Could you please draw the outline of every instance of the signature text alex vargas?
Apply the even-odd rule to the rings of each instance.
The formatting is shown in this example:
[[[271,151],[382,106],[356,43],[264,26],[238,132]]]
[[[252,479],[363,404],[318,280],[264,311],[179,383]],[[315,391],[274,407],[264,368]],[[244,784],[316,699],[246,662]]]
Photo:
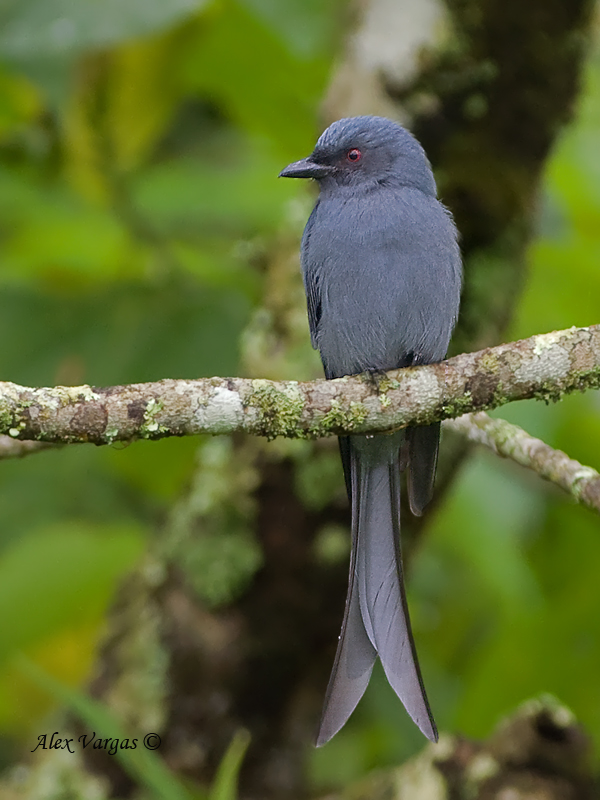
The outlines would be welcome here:
[[[104,750],[114,756],[118,750],[135,750],[138,746],[139,738],[98,738],[95,731],[90,734],[81,734],[76,741],[82,750],[88,748],[99,750]],[[74,738],[65,738],[59,737],[59,731],[55,731],[51,735],[44,733],[37,737],[38,743],[31,753],[40,748],[44,750],[67,750],[74,754],[76,745]],[[161,741],[158,734],[150,733],[145,735],[142,741],[144,748],[155,751],[160,745]]]

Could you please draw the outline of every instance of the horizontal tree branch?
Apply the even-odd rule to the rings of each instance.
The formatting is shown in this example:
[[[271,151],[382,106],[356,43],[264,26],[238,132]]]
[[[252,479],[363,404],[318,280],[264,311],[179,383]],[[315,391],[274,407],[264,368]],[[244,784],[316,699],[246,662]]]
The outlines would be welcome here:
[[[513,460],[521,465],[534,471],[543,478],[553,483],[571,495],[575,500],[600,513],[600,474],[595,470],[582,464],[527,433],[523,429],[504,420],[489,417],[485,412],[478,412],[447,421],[445,426],[465,436],[471,442],[484,445],[499,455]]]
[[[519,399],[557,400],[566,393],[600,386],[600,325],[550,333],[456,357],[437,364],[391,371],[377,380],[368,375],[300,383],[237,378],[227,379],[171,380],[106,388],[82,387],[27,388],[11,383],[0,383],[0,432],[13,438],[59,443],[91,442],[99,445],[139,438],[151,439],[204,433],[223,434],[239,431],[269,437],[311,438],[339,434],[384,432],[415,424],[425,424],[479,410],[491,409]]]

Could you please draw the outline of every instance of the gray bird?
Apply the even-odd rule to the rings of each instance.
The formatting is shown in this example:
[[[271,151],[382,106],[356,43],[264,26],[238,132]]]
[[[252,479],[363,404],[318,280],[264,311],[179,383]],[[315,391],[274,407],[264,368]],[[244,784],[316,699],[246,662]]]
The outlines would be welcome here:
[[[423,148],[407,130],[386,118],[366,116],[338,120],[323,132],[311,155],[284,168],[281,177],[316,178],[321,192],[303,233],[301,257],[312,345],[319,350],[327,379],[369,371],[374,372],[439,361],[444,359],[458,312],[461,286],[461,260],[453,218],[436,197],[436,183]],[[412,514],[420,515],[432,496],[440,434],[439,424],[382,435],[341,437],[340,449],[352,512],[352,545],[348,593],[340,638],[324,704],[317,745],[325,744],[342,728],[366,690],[376,657],[380,658],[386,677],[415,723],[428,739],[437,741],[437,731],[424,688],[412,634],[404,588],[400,541],[400,472],[406,469],[408,498]]]

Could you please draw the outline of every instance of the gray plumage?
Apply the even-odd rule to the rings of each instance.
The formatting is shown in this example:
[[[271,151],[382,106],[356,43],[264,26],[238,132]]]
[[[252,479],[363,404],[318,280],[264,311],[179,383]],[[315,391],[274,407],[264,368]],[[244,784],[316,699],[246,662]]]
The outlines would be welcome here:
[[[414,137],[398,124],[380,117],[357,117],[336,121],[323,133],[310,157],[289,165],[280,175],[317,179],[321,192],[304,231],[301,256],[312,343],[320,352],[327,378],[434,362],[444,358],[458,311],[461,282],[461,261],[453,219],[437,199],[435,181],[425,153]],[[419,670],[405,596],[400,545],[400,471],[406,469],[408,498],[412,512],[420,515],[432,496],[439,440],[439,424],[386,435],[341,437],[340,448],[352,510],[352,547],[348,594],[341,633],[316,744],[324,744],[344,725],[366,689],[377,655],[389,682],[421,731],[432,741],[438,737]]]

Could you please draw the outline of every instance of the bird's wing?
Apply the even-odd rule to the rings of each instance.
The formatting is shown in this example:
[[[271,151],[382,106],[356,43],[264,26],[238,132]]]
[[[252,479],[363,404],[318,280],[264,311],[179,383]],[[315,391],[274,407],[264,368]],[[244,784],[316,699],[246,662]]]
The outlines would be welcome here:
[[[309,275],[305,272],[305,287],[307,302],[308,317],[311,336],[311,343],[314,349],[317,349],[317,333],[322,311],[321,297],[320,292],[318,276],[315,274]]]
[[[308,318],[311,337],[311,343],[314,349],[317,349],[317,334],[322,312],[321,289],[317,266],[309,255],[309,244],[316,214],[319,204],[318,200],[306,225],[302,239],[301,250],[301,261],[304,285],[307,301]]]

